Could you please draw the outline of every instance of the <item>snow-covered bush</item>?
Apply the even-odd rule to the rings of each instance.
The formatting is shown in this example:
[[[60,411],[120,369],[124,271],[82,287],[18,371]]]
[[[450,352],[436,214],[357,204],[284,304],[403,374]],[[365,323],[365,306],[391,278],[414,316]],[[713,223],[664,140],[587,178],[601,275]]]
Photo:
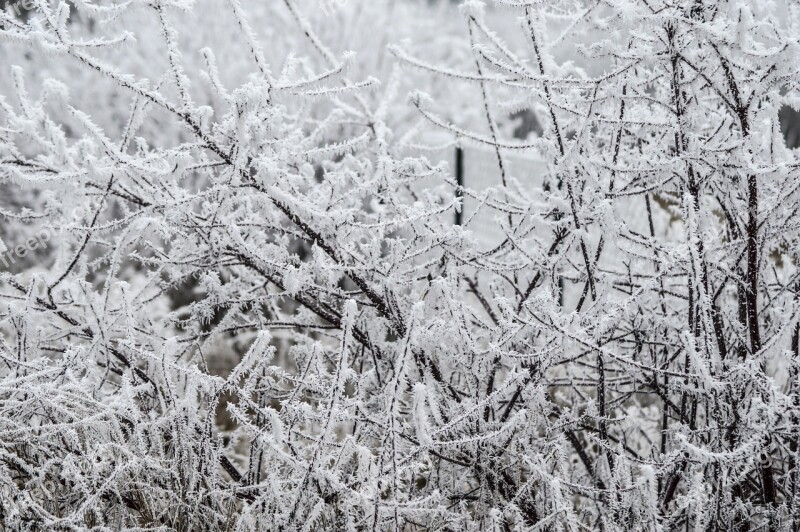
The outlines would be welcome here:
[[[503,464],[518,477],[513,501],[521,514],[505,522],[550,520],[547,527],[576,529],[586,525],[603,529],[796,529],[798,525],[798,403],[797,156],[784,145],[777,113],[785,105],[798,106],[798,9],[783,2],[709,1],[531,2],[497,1],[519,14],[519,28],[493,30],[482,2],[463,2],[474,59],[471,69],[458,71],[396,47],[392,51],[411,68],[437,73],[452,80],[455,89],[481,95],[484,127],[476,131],[445,119],[448,103],[419,96],[414,103],[433,128],[450,132],[462,143],[492,148],[499,172],[493,188],[463,190],[502,226],[501,236],[464,261],[476,269],[471,285],[486,311],[490,366],[475,368],[469,398],[485,396],[486,414],[477,432],[508,429],[503,423],[516,408],[526,408],[527,423],[502,440]],[[545,125],[543,135],[523,143],[503,137],[497,125],[508,107],[532,107]],[[542,177],[510,173],[507,158],[514,153],[538,151],[546,171]],[[483,494],[489,485],[476,477],[470,485]],[[523,367],[530,371],[521,384],[512,381]]]
[[[18,63],[0,78],[0,175],[3,252],[9,263],[0,276],[0,523],[20,529],[339,530],[552,530],[793,529],[800,517],[796,460],[799,448],[797,253],[798,167],[795,153],[783,145],[777,111],[797,104],[799,11],[780,2],[623,0],[618,2],[498,0],[497,12],[474,0],[465,2],[459,20],[448,7],[389,0],[363,2],[159,0],[125,2],[36,0],[32,13],[18,17],[8,5],[0,20],[0,53]],[[427,129],[491,150],[498,166],[486,189],[459,185],[447,166],[407,152],[430,139]],[[545,129],[525,140],[506,139],[505,116],[519,109],[533,109]],[[519,175],[506,159],[519,151],[538,155],[544,175]],[[355,37],[324,22],[357,18],[382,30]],[[480,207],[454,226],[453,215],[465,199]],[[519,14],[519,28],[490,28],[508,12]]]

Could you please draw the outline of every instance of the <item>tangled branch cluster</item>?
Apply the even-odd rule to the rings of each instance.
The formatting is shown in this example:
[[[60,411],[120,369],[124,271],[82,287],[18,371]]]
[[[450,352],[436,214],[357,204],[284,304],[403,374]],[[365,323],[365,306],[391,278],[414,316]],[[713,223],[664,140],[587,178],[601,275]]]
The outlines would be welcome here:
[[[517,14],[520,25],[495,29],[481,1],[465,1],[450,59],[422,52],[425,43],[377,44],[368,60],[329,47],[295,0],[273,2],[266,18],[295,39],[279,73],[270,47],[240,0],[221,1],[199,14],[187,0],[93,1],[37,0],[29,16],[0,13],[0,52],[21,62],[31,52],[58,66],[28,89],[31,72],[14,66],[3,79],[13,88],[0,95],[0,206],[8,248],[45,227],[58,233],[47,245],[0,276],[0,523],[18,529],[335,530],[795,530],[800,524],[800,412],[798,262],[800,179],[796,152],[785,147],[777,117],[781,107],[798,107],[800,12],[795,5],[727,0],[497,1],[498,8]],[[406,150],[429,142],[434,133],[491,150],[498,171],[485,188],[457,182],[447,165]],[[234,83],[212,48],[190,50],[190,13],[237,34],[236,54],[247,66]],[[525,140],[507,139],[503,118],[511,108],[530,108],[542,119],[543,134]],[[162,77],[149,79],[136,61],[116,61],[120,49],[127,58],[157,50]],[[516,174],[507,159],[518,152],[537,155],[542,175]],[[415,93],[403,103],[407,80],[428,80],[435,94]],[[468,92],[477,104],[462,114],[454,100]],[[371,8],[394,14],[409,7],[377,2]],[[478,206],[453,225],[453,213],[468,204]],[[89,96],[68,87],[77,75]]]

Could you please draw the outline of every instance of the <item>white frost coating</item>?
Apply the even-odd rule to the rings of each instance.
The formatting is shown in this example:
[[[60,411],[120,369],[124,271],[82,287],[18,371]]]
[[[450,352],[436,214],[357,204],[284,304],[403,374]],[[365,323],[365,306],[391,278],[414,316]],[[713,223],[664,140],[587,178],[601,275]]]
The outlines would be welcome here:
[[[800,9],[786,1],[622,0],[612,2],[516,0],[449,2],[371,0],[185,1],[108,2],[37,0],[30,14],[4,1],[0,21],[0,524],[11,530],[498,530],[795,530],[800,528],[800,333],[800,164],[783,140],[781,116],[800,107]]]

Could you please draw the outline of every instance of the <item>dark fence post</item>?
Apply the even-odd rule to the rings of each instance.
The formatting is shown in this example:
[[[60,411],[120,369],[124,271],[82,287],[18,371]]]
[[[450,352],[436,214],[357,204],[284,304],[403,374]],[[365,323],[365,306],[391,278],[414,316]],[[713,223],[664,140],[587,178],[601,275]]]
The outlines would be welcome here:
[[[462,225],[462,220],[464,207],[463,200],[463,195],[462,188],[464,184],[463,150],[459,145],[455,151],[455,176],[458,187],[456,189],[455,194],[457,198],[461,198],[462,200],[460,209],[455,212],[455,225]]]

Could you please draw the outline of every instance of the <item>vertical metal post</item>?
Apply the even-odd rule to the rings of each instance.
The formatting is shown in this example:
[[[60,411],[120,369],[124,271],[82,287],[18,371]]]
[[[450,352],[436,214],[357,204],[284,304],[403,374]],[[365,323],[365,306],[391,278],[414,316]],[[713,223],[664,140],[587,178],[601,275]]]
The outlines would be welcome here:
[[[464,208],[463,199],[463,193],[461,188],[464,184],[464,173],[463,154],[463,150],[459,145],[455,151],[455,176],[458,187],[455,192],[457,198],[462,198],[461,209],[455,212],[455,225],[462,225],[463,212]]]

